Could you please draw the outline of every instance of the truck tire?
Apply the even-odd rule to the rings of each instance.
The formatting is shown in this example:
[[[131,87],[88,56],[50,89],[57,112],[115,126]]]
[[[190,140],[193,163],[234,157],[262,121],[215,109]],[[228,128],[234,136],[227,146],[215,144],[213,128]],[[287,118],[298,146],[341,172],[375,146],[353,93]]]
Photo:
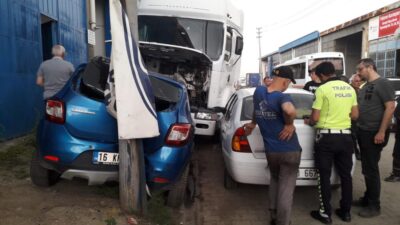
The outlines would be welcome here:
[[[172,187],[168,194],[167,199],[167,206],[169,206],[175,208],[179,208],[184,202],[186,194],[186,189],[188,181],[189,167],[191,166],[187,165],[179,181],[176,182]]]
[[[45,168],[40,165],[37,154],[38,153],[34,152],[32,158],[30,168],[30,176],[33,184],[34,184],[40,187],[48,187],[53,185],[57,183],[59,179],[59,174],[56,172]]]

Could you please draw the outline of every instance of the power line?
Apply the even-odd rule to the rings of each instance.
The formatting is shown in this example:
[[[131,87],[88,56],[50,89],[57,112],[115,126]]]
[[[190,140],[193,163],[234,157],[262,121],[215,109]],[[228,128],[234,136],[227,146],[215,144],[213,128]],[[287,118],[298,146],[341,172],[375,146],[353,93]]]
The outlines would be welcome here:
[[[296,17],[292,17],[292,19],[286,21],[284,20],[273,24],[275,24],[276,25],[265,28],[265,32],[271,32],[271,31],[279,29],[285,26],[290,25],[295,23],[299,23],[297,22],[302,19],[312,15],[310,12],[314,11],[327,6],[334,2],[333,0],[326,0],[325,2],[323,1],[319,1],[319,4],[312,5],[314,6],[307,9],[309,10],[302,11],[304,12],[300,14],[299,13]],[[306,28],[305,31],[310,27],[304,27]],[[329,15],[330,14],[326,15],[329,16]],[[350,1],[352,0],[347,0]]]
[[[300,18],[310,15],[310,13],[320,8],[326,4],[328,2],[330,2],[330,0],[325,0],[321,1],[317,1],[317,3],[314,3],[299,11],[293,14],[296,16],[291,16],[283,19],[278,22],[273,23],[275,24],[269,25],[265,25],[270,28],[272,27],[281,26],[282,24],[286,24],[292,22],[292,21],[296,21]]]
[[[279,28],[283,26],[289,25],[299,20],[307,17],[311,15],[311,12],[315,11],[330,4],[334,2],[335,1],[330,0],[327,0],[323,1],[316,1],[319,3],[313,4],[305,9],[298,11],[299,12],[294,14],[296,14],[296,16],[288,17],[287,18],[275,23],[268,25],[262,26],[269,30],[273,30]]]

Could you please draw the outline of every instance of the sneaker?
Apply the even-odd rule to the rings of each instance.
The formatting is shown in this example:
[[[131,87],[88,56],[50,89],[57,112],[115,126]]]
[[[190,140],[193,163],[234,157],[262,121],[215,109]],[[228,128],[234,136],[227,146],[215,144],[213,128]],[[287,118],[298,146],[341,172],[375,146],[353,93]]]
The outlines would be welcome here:
[[[368,205],[368,200],[364,197],[359,198],[358,200],[354,200],[352,203],[353,206],[360,207],[367,207]]]
[[[347,222],[351,222],[351,216],[350,212],[345,212],[340,209],[342,208],[339,208],[335,210],[335,214],[340,218],[341,218],[342,221]]]
[[[384,181],[389,182],[400,182],[400,176],[397,176],[392,173],[390,176],[385,178]]]
[[[310,213],[311,217],[325,224],[331,224],[332,222],[332,221],[331,217],[325,214],[322,214],[318,211],[320,210],[314,210],[316,211],[311,211]]]
[[[375,217],[380,215],[380,209],[376,207],[367,207],[365,208],[364,208],[360,211],[358,215],[361,217],[368,218],[370,218]]]

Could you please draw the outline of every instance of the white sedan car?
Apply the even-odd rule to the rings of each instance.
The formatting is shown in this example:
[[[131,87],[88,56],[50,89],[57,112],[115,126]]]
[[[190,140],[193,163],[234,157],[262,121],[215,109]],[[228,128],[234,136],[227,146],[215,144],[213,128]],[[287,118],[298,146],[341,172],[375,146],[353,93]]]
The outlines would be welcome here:
[[[270,182],[270,175],[266,158],[263,140],[257,125],[250,136],[245,136],[244,133],[243,125],[251,121],[253,113],[253,94],[256,88],[240,89],[231,96],[226,106],[226,111],[221,121],[221,141],[223,156],[225,164],[224,185],[227,189],[235,186],[237,182],[242,183],[268,185]],[[301,161],[296,185],[302,186],[317,185],[317,173],[314,164],[314,153],[313,149],[315,132],[313,128],[304,124],[303,116],[310,115],[314,96],[312,93],[300,89],[290,88],[285,93],[291,95],[297,111],[297,116],[294,122],[299,141],[302,148]],[[332,169],[331,184],[338,187],[340,180],[335,170]],[[353,165],[356,160],[353,154]]]

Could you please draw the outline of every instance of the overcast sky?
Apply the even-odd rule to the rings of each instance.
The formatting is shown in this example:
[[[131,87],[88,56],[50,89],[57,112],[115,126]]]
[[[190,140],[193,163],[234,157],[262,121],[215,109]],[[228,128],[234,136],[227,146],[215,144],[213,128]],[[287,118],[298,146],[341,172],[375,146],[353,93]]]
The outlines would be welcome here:
[[[243,75],[249,72],[258,72],[258,42],[256,38],[256,27],[262,27],[261,54],[265,55],[277,50],[281,46],[298,38],[315,31],[323,31],[332,27],[350,20],[395,2],[394,0],[280,0],[276,1],[262,0],[232,0],[236,5],[244,11],[244,32],[245,46],[243,51],[241,73]]]

